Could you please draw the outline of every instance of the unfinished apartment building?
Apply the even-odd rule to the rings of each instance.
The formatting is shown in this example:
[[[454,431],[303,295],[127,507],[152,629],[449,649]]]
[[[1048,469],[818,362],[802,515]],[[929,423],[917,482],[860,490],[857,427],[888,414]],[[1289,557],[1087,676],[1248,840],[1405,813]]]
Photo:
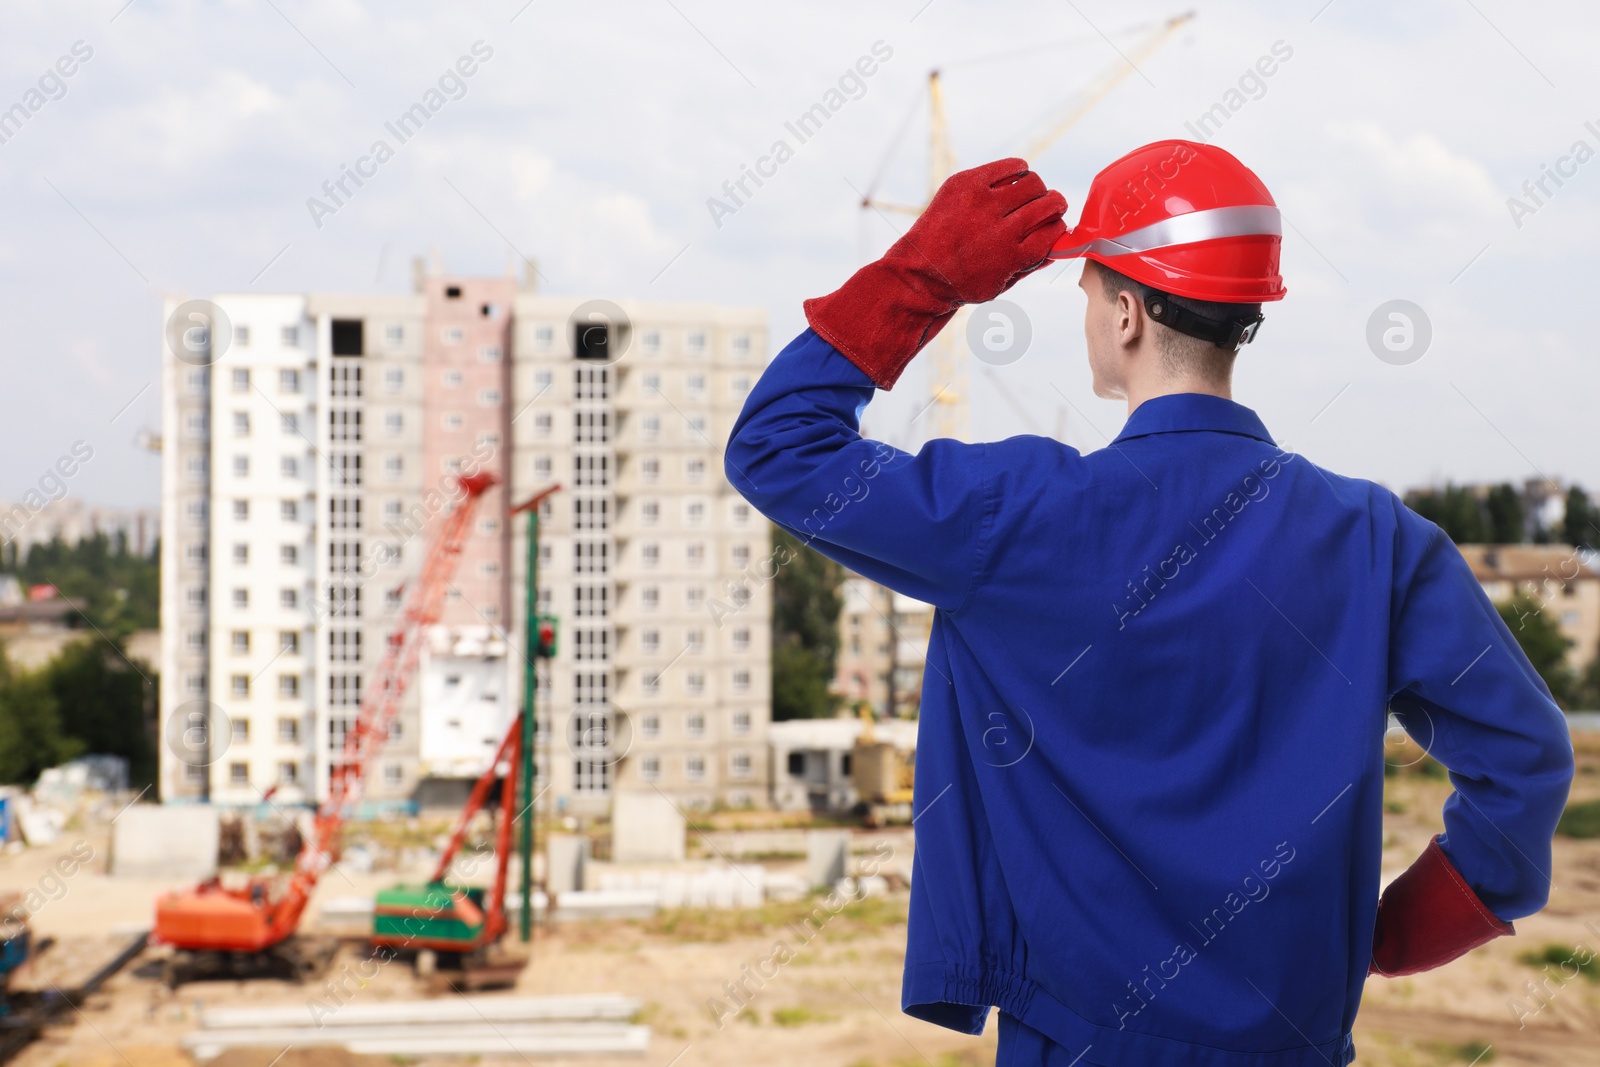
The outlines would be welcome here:
[[[770,553],[769,527],[724,481],[719,448],[763,363],[767,340],[762,311],[620,301],[626,319],[592,320],[582,300],[538,295],[509,277],[461,278],[419,268],[411,295],[218,295],[230,335],[212,334],[219,351],[165,351],[162,612],[162,798],[235,804],[315,802],[382,653],[463,468],[492,471],[502,482],[481,500],[456,573],[397,722],[368,777],[368,808],[450,802],[484,767],[522,702],[527,517],[508,510],[554,482],[563,487],[543,505],[539,612],[558,617],[557,656],[539,662],[539,774],[553,812],[603,813],[618,789],[659,789],[686,806],[765,804],[767,793],[766,727],[770,718],[770,593],[756,565]]]

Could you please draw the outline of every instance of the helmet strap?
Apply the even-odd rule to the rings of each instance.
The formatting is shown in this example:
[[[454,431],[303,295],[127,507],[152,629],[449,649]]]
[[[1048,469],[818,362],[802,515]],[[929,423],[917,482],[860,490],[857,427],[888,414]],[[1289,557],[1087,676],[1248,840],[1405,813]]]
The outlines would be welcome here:
[[[1175,303],[1167,293],[1145,286],[1143,301],[1146,311],[1152,320],[1183,334],[1211,342],[1217,347],[1232,350],[1254,339],[1264,318],[1263,313],[1220,321],[1196,313]]]

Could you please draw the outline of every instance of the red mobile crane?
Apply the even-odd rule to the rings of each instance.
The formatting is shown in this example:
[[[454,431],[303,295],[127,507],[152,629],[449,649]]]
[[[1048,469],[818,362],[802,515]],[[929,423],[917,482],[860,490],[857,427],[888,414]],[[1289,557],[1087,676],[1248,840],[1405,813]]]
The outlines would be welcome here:
[[[365,693],[356,719],[346,733],[339,761],[330,768],[329,794],[315,814],[312,834],[303,844],[287,884],[274,896],[275,878],[257,875],[242,887],[223,887],[219,876],[189,890],[168,892],[158,899],[152,940],[211,963],[225,959],[234,964],[271,957],[288,966],[297,977],[316,970],[322,961],[303,951],[293,938],[319,877],[333,862],[344,821],[362,796],[368,767],[386,737],[417,666],[428,628],[439,619],[446,589],[455,570],[477,501],[499,479],[482,471],[458,480],[464,496],[449,514],[406,601],[401,622],[390,635],[384,658]],[[168,968],[168,982],[175,984],[181,962],[176,960]]]

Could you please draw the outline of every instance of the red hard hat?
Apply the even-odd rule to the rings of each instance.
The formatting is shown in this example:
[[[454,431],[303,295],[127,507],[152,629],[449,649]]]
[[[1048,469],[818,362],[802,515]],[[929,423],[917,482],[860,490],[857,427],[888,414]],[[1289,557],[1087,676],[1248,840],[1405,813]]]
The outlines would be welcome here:
[[[1050,259],[1088,258],[1155,289],[1192,299],[1231,303],[1252,303],[1281,300],[1287,291],[1278,272],[1282,222],[1274,200],[1258,177],[1229,153],[1217,147],[1184,140],[1164,140],[1136,149],[1102,170],[1091,183],[1077,228],[1069,230],[1052,248]]]

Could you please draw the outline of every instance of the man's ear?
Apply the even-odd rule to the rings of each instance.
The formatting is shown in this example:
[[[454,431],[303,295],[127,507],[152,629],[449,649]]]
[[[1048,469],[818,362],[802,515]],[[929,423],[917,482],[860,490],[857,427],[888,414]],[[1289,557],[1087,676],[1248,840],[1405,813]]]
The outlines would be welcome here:
[[[1116,333],[1118,342],[1125,346],[1133,346],[1142,335],[1145,329],[1145,311],[1135,295],[1128,290],[1124,289],[1118,293],[1116,321]]]

